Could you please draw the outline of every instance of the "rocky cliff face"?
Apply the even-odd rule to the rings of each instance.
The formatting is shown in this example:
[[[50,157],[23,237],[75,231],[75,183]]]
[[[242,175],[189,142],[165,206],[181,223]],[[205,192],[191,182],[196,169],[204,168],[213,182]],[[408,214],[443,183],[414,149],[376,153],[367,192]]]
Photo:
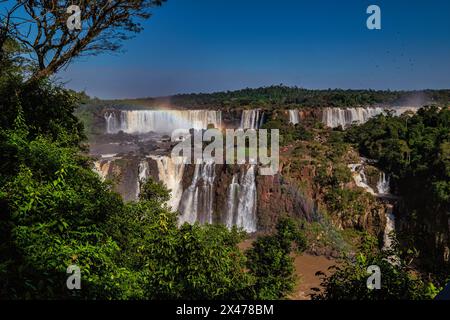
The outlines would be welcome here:
[[[280,173],[272,176],[255,175],[256,202],[254,210],[256,218],[256,229],[248,228],[253,231],[269,232],[273,230],[279,217],[285,215],[311,222],[316,221],[321,214],[326,211],[325,196],[324,191],[316,184],[317,167],[307,162],[299,167],[294,167],[290,160],[284,159],[281,164]],[[210,178],[203,176],[200,169],[193,164],[184,166],[180,182],[181,192],[178,200],[180,203],[179,210],[186,215],[188,211],[198,211],[195,219],[199,219],[204,222],[221,223],[231,225],[236,224],[239,219],[237,211],[251,215],[252,208],[245,208],[245,204],[251,200],[251,194],[241,194],[239,200],[239,188],[243,190],[244,178],[250,166],[236,165],[214,165],[214,173],[210,173]],[[97,162],[97,170],[106,178],[113,181],[114,190],[121,194],[126,201],[132,201],[137,199],[142,178],[152,177],[156,181],[160,181],[161,169],[154,158],[125,155],[119,158],[104,159]],[[342,229],[348,229],[365,230],[381,239],[386,225],[386,207],[381,203],[374,201],[370,195],[364,197],[360,197],[358,205],[364,208],[361,215],[350,215],[338,212],[331,215],[332,220],[336,227]],[[346,187],[350,189],[358,187],[351,181]],[[142,162],[146,162],[146,173],[142,172]],[[236,199],[230,200],[234,191]],[[235,208],[230,210],[233,200]],[[194,203],[198,203],[193,207],[186,208]]]
[[[304,195],[296,185],[278,173],[277,175],[271,176],[258,176],[257,180],[258,200],[258,225],[261,231],[272,231],[275,226],[277,221],[280,216],[287,215],[296,218],[304,219],[308,221],[312,221],[313,217],[316,213],[316,206],[312,198]]]
[[[98,160],[95,164],[96,171],[100,174],[102,178],[113,182],[113,190],[120,194],[125,201],[129,201],[136,200],[139,192],[139,159],[136,157],[129,157],[125,158],[114,158]]]

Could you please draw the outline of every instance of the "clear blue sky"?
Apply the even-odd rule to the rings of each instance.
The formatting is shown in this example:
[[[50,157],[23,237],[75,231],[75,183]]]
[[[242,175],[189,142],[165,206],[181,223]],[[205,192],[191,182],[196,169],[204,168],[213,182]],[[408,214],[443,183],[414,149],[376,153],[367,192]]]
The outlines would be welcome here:
[[[307,88],[353,88],[400,89],[450,88],[450,0],[411,1],[403,0],[304,0],[169,0],[166,4],[154,11],[154,16],[144,23],[145,30],[124,45],[125,53],[81,58],[59,75],[62,80],[67,81],[67,86],[101,98],[120,98],[158,96],[190,92],[208,92],[278,84],[295,85]],[[369,4],[378,4],[382,11],[382,31],[373,31],[366,29],[366,10]]]

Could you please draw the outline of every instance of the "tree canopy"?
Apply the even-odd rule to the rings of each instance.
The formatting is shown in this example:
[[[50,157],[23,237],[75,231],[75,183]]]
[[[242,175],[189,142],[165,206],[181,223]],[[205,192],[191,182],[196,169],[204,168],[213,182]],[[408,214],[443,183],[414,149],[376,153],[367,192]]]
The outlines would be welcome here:
[[[123,42],[142,30],[141,21],[150,18],[152,8],[162,5],[165,0],[140,0],[128,1],[114,0],[80,1],[77,5],[79,9],[82,24],[80,29],[69,30],[67,22],[72,13],[67,9],[74,3],[70,1],[25,1],[21,0],[13,1],[2,0],[3,10],[0,14],[1,29],[0,34],[0,48],[9,37],[24,47],[31,56],[35,68],[32,72],[31,79],[35,80],[44,78],[52,75],[76,58],[80,56],[92,55],[119,50]]]

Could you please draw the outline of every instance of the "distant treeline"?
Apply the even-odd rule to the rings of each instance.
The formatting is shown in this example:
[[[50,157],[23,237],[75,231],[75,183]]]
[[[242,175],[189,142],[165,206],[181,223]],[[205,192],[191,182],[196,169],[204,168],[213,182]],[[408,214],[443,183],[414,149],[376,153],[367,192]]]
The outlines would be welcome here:
[[[89,104],[104,107],[111,107],[125,109],[142,107],[146,108],[159,107],[163,106],[194,109],[241,108],[263,108],[267,109],[278,108],[321,107],[339,107],[343,108],[351,107],[381,105],[398,106],[420,106],[429,105],[446,106],[450,105],[450,89],[442,90],[401,91],[351,90],[336,89],[318,90],[313,90],[295,87],[290,87],[282,85],[275,85],[256,89],[248,88],[239,90],[210,93],[200,93],[182,94],[166,97],[116,100],[108,100],[90,99]]]
[[[247,88],[242,90],[207,93],[178,94],[170,97],[133,99],[107,101],[107,105],[123,108],[127,106],[156,107],[167,105],[183,108],[194,109],[210,109],[222,108],[226,109],[239,108],[264,108],[268,109],[310,107],[337,107],[341,108],[378,105],[413,106],[435,105],[439,106],[450,105],[450,90],[395,91],[357,90],[330,89],[326,90],[313,90],[277,85],[255,89]]]
[[[280,85],[252,89],[248,88],[235,91],[220,92],[207,94],[185,94],[175,95],[170,98],[171,103],[177,106],[189,108],[212,107],[261,107],[265,108],[278,107],[349,107],[379,105],[422,106],[427,104],[442,105],[446,105],[450,104],[450,90],[399,91],[352,90],[333,89],[323,90],[312,90],[295,87],[291,87]]]

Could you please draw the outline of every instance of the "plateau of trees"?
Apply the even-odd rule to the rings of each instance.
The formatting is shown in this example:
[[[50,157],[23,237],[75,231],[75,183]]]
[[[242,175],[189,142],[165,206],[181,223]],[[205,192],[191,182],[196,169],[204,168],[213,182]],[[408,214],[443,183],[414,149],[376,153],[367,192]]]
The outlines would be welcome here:
[[[330,89],[324,90],[314,90],[296,87],[291,87],[280,84],[266,87],[256,88],[249,88],[233,91],[218,92],[207,94],[199,93],[185,94],[181,94],[170,97],[171,103],[178,106],[190,108],[244,108],[285,109],[305,107],[342,107],[340,108],[378,105],[409,105],[411,101],[428,101],[438,105],[445,105],[450,99],[450,90],[397,91],[357,90]]]

